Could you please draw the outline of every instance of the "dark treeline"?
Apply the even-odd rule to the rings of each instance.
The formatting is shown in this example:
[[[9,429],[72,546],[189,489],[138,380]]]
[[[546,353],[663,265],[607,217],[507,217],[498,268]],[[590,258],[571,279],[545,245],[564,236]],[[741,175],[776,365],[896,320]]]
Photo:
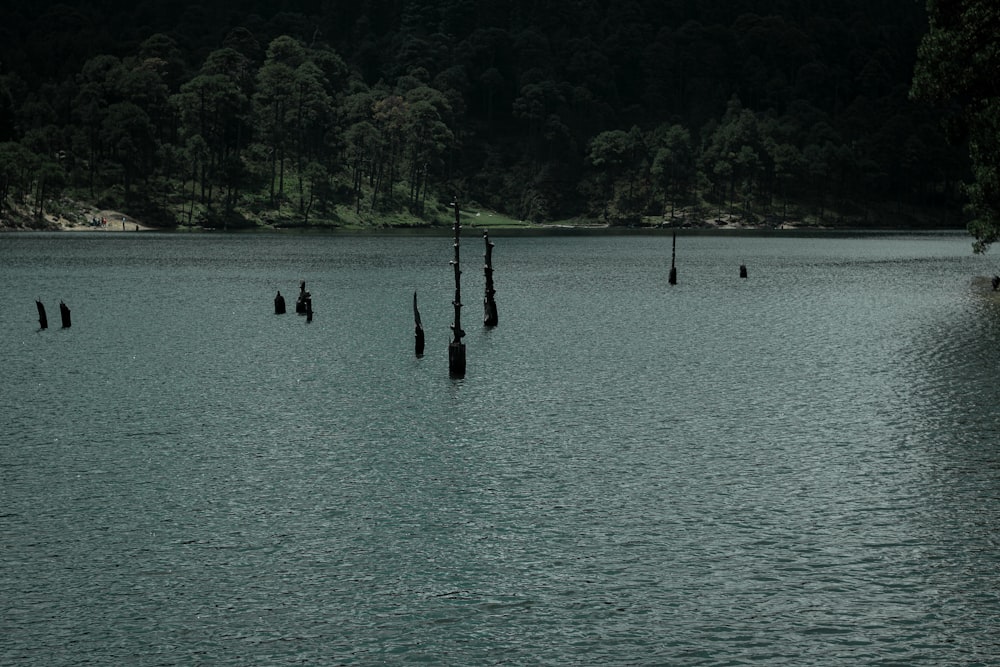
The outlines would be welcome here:
[[[551,0],[320,0],[300,2],[253,0],[198,5],[110,0],[68,4],[6,0],[0,14],[0,207],[44,210],[68,195],[133,212],[159,224],[230,224],[444,220],[441,205],[455,196],[532,222],[585,216],[624,225],[681,215],[772,223],[791,217],[874,225],[927,210],[956,208],[967,159],[943,138],[939,113],[908,99],[917,47],[928,26],[923,6],[912,0]]]

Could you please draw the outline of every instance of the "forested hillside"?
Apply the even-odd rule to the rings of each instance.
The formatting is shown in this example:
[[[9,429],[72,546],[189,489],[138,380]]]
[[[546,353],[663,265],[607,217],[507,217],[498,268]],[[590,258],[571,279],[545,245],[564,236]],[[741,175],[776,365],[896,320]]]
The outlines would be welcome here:
[[[70,197],[121,209],[162,225],[426,224],[441,219],[442,205],[458,195],[464,203],[532,222],[577,218],[629,225],[736,219],[748,224],[778,224],[787,219],[844,225],[959,224],[960,182],[967,177],[966,154],[944,141],[940,113],[908,99],[918,44],[928,26],[923,3],[912,0],[550,0],[340,0],[286,1],[248,0],[198,5],[116,0],[69,4],[33,0],[5,0],[0,15],[0,201],[5,218],[16,210],[55,211]]]

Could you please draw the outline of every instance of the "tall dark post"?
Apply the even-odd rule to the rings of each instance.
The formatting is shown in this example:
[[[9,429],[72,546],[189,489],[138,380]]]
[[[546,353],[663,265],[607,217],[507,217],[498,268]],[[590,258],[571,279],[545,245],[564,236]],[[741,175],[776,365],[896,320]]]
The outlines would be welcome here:
[[[672,252],[671,267],[670,269],[668,281],[670,285],[677,285],[677,275],[675,263],[676,249],[676,232],[673,233]]]
[[[41,301],[36,299],[36,305],[39,319],[39,323],[40,329],[47,329],[47,319],[46,312],[44,306]]]
[[[484,230],[485,252],[485,263],[484,267],[485,277],[484,320],[484,326],[489,327],[495,327],[498,323],[498,316],[497,307],[495,301],[495,294],[492,263],[492,252],[494,245],[489,239],[488,230]]]
[[[748,278],[748,273],[747,268],[745,264],[741,264],[739,268],[739,274],[740,278]]]
[[[461,339],[466,335],[461,326],[461,291],[460,278],[461,274],[460,265],[460,220],[459,205],[456,197],[454,204],[455,216],[453,249],[454,247],[454,257],[451,263],[454,269],[455,285],[455,293],[453,302],[454,310],[454,320],[451,326],[453,333],[453,339],[449,345],[449,372],[454,377],[464,377],[466,369],[466,347]]]
[[[274,300],[274,310],[275,314],[286,314],[286,305],[284,297],[281,294],[279,290]]]
[[[63,301],[60,301],[60,311],[62,327],[65,328],[71,328],[71,315],[70,310]]]
[[[419,357],[423,356],[424,350],[424,333],[421,322],[420,316],[417,305],[417,293],[414,291],[413,298],[413,310],[415,325],[415,355]]]

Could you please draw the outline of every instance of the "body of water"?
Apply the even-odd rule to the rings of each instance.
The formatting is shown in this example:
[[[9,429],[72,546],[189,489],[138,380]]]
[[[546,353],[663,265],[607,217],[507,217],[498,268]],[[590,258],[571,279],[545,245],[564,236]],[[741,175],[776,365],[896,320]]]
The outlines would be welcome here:
[[[1000,665],[1000,308],[988,285],[993,258],[972,255],[969,238],[959,234],[678,238],[678,286],[668,286],[669,236],[495,238],[494,262],[500,325],[482,329],[483,241],[468,229],[463,240],[463,290],[468,369],[464,379],[449,378],[447,352],[452,314],[451,240],[446,237],[240,236],[74,233],[0,235],[0,663],[14,665],[522,664],[527,665]],[[313,296],[314,318],[273,314],[272,299],[280,289],[291,306],[303,278]],[[427,340],[425,356],[414,357],[411,300],[417,291]],[[38,330],[34,299],[47,305],[50,329]],[[73,327],[59,328],[58,300],[72,308]]]

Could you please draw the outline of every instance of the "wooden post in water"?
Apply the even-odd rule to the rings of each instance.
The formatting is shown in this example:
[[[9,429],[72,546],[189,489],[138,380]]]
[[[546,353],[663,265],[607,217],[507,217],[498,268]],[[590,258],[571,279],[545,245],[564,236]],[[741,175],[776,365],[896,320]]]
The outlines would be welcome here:
[[[301,279],[300,284],[300,292],[296,301],[296,307],[295,305],[296,314],[305,314],[305,300],[306,298],[305,281]]]
[[[303,279],[300,283],[300,293],[296,302],[296,313],[306,315],[306,322],[311,322],[313,313],[312,306],[311,293],[305,290],[305,282]]]
[[[44,306],[41,301],[36,299],[36,305],[39,319],[39,323],[40,329],[47,329],[47,319],[46,312]]]
[[[741,264],[739,270],[739,274],[740,278],[747,278],[748,276],[747,268],[745,264]]]
[[[495,298],[496,293],[494,287],[492,261],[492,250],[494,245],[489,239],[488,230],[484,230],[485,252],[485,263],[484,267],[485,279],[484,318],[484,326],[489,327],[495,327],[498,323],[498,313]]]
[[[424,352],[424,345],[425,341],[420,316],[417,305],[417,294],[415,290],[413,297],[413,312],[415,324],[415,355],[418,357],[422,357]]]
[[[672,251],[671,267],[670,269],[668,281],[670,285],[677,285],[677,275],[675,263],[676,249],[676,232],[673,232]]]
[[[274,310],[275,314],[286,314],[286,305],[284,297],[281,294],[279,290],[274,300]]]
[[[71,316],[70,309],[66,305],[61,299],[59,309],[60,307],[61,322],[63,328],[71,328]]]
[[[461,274],[460,265],[460,216],[457,196],[454,205],[455,216],[453,245],[454,251],[454,257],[451,263],[454,269],[455,291],[453,303],[454,309],[454,320],[451,326],[453,333],[453,338],[449,346],[449,372],[454,377],[464,377],[466,369],[466,347],[461,339],[466,335],[461,325],[461,291],[460,278]]]

